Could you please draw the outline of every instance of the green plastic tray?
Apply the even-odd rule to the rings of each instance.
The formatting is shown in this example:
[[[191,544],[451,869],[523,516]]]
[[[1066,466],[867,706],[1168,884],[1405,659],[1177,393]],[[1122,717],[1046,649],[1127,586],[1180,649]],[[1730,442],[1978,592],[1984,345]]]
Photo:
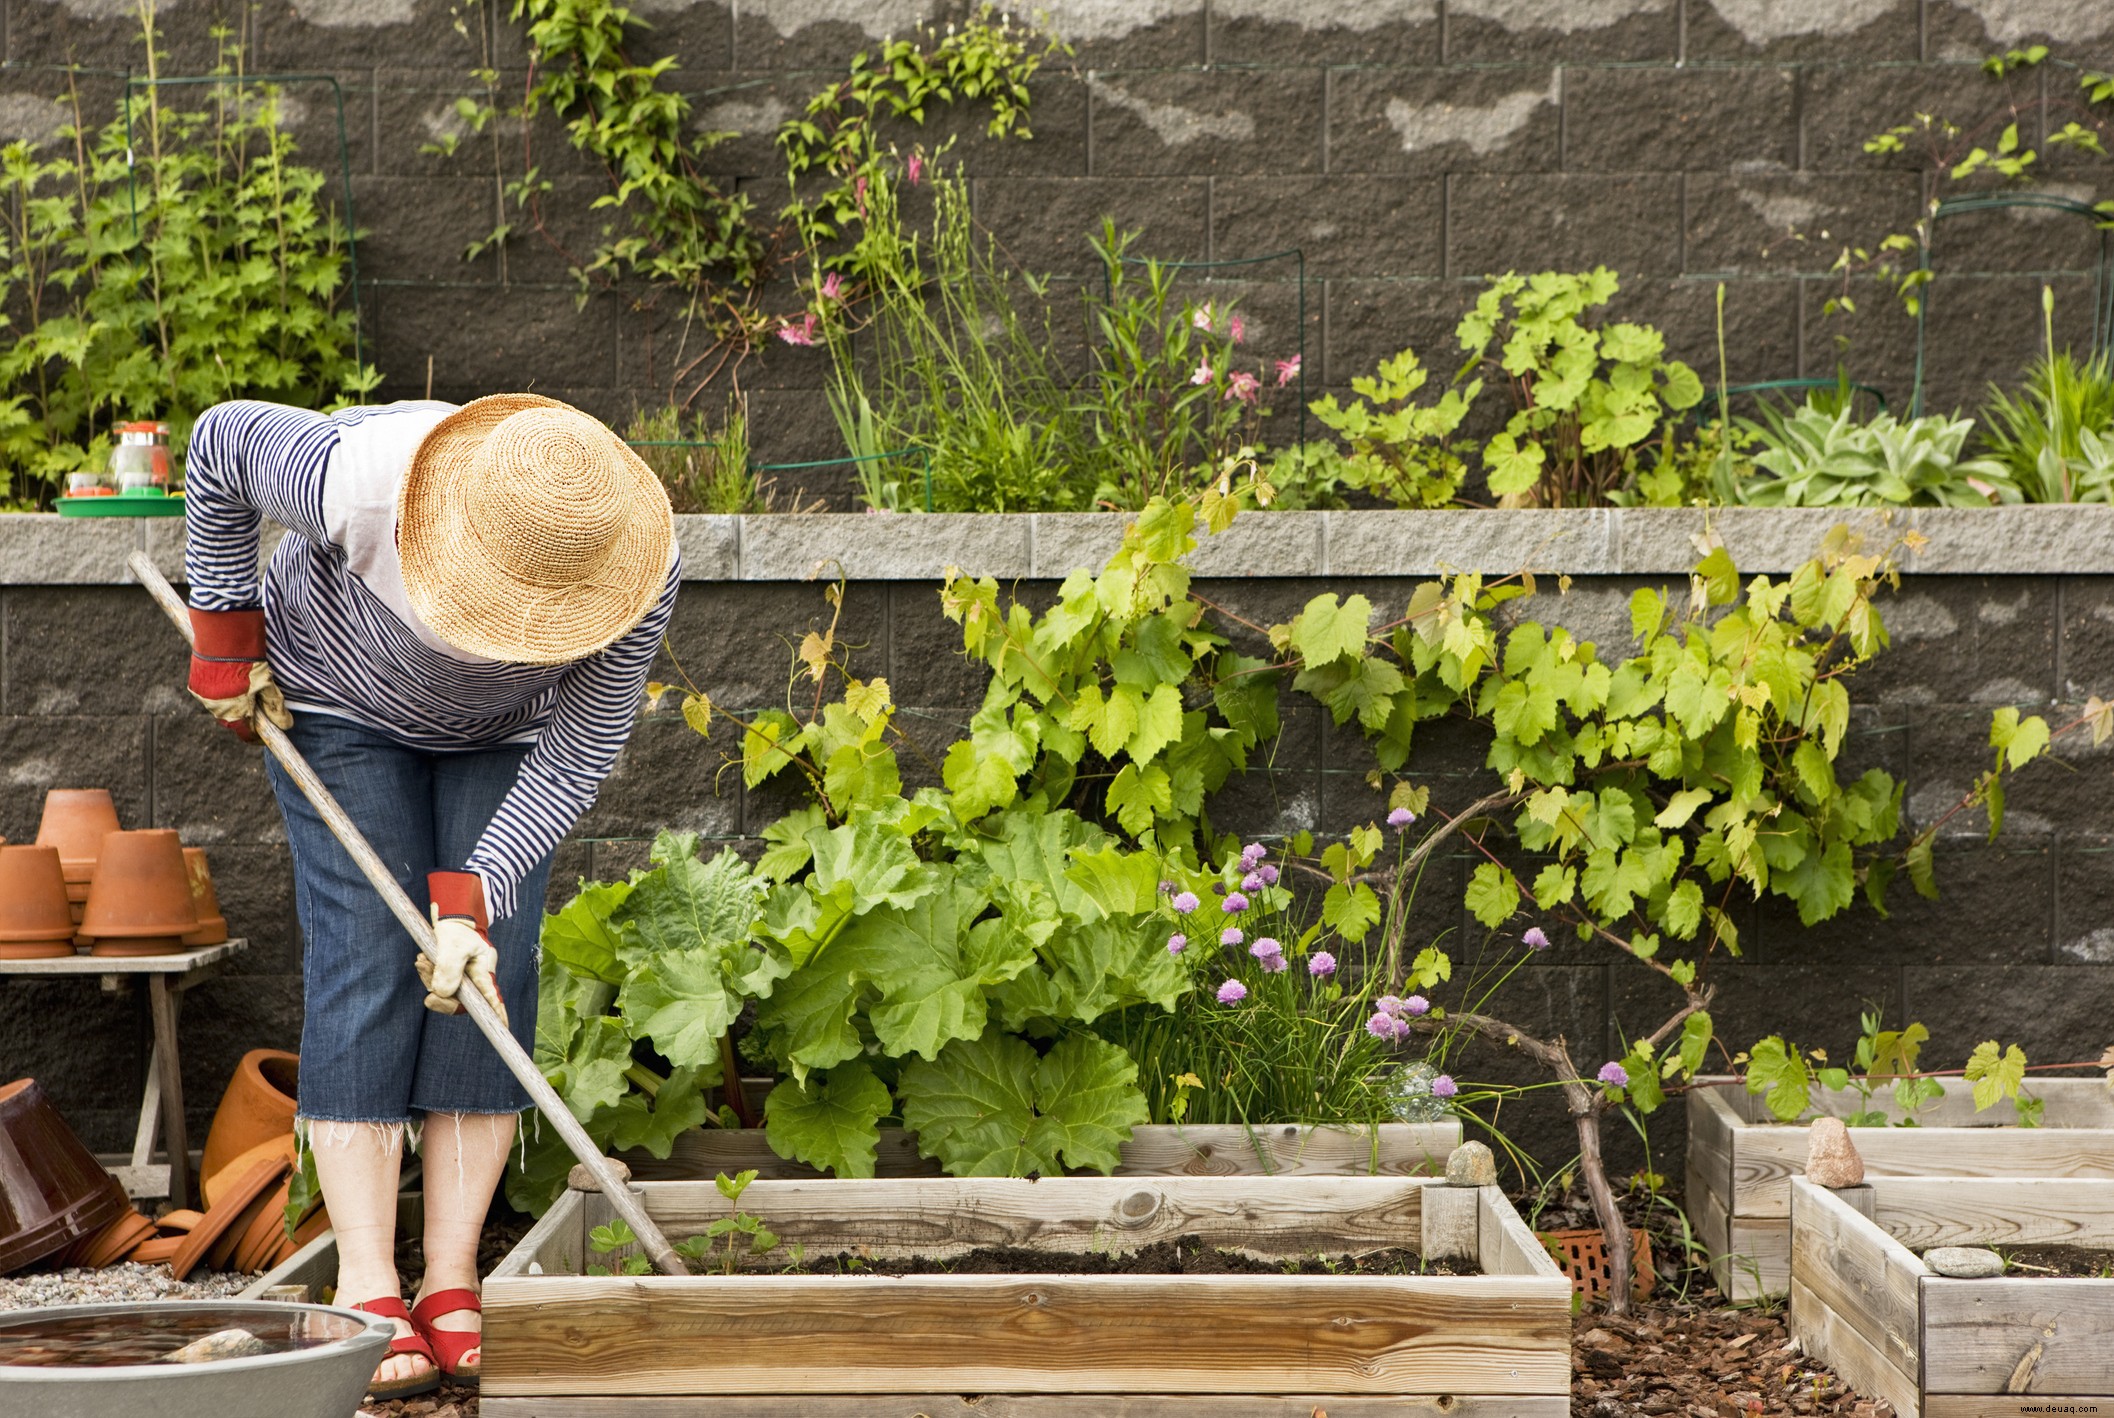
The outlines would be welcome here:
[[[182,517],[185,511],[185,500],[181,495],[149,494],[118,494],[102,496],[57,498],[55,505],[60,516],[89,518],[102,517]]]

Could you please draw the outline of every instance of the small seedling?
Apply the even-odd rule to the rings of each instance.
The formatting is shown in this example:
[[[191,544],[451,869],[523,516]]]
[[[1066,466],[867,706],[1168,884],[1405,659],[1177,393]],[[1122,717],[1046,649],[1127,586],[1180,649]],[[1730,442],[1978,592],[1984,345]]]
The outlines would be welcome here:
[[[637,1239],[624,1221],[618,1220],[592,1229],[589,1235],[590,1250],[596,1255],[607,1258],[617,1251],[636,1246]],[[587,1268],[588,1275],[603,1276],[613,1275],[638,1276],[648,1274],[653,1268],[646,1257],[634,1251],[622,1258],[614,1272],[608,1264],[590,1264]]]
[[[741,1196],[758,1175],[755,1169],[747,1169],[730,1178],[722,1172],[715,1179],[715,1187],[735,1208],[730,1216],[712,1221],[700,1235],[693,1236],[676,1245],[677,1252],[693,1265],[718,1269],[720,1274],[732,1275],[738,1270],[744,1251],[739,1237],[747,1237],[746,1255],[765,1255],[779,1244],[779,1237],[764,1225],[760,1218],[742,1211],[739,1206]]]

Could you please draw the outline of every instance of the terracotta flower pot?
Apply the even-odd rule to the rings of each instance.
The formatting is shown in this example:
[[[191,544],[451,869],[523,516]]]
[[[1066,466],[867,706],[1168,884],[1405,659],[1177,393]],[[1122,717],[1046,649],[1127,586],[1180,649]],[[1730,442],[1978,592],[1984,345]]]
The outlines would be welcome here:
[[[256,1148],[284,1139],[291,1144],[296,1107],[299,1059],[295,1053],[259,1048],[246,1053],[239,1062],[216,1109],[203,1150],[200,1177],[216,1181],[233,1161]]]
[[[53,789],[47,794],[36,845],[58,847],[67,881],[87,883],[93,875],[104,837],[122,829],[109,791],[101,789]]]
[[[123,1192],[64,1121],[35,1080],[23,1079],[0,1088],[0,1274],[8,1273],[67,1248],[84,1237],[99,1233],[129,1209]]]
[[[59,852],[53,847],[0,847],[0,960],[31,959],[72,955],[74,926],[67,904]]]
[[[199,923],[198,929],[184,936],[183,943],[186,947],[200,947],[224,943],[229,937],[227,923],[218,903],[216,890],[204,849],[185,847],[183,851],[192,896]]]
[[[132,956],[172,953],[183,949],[182,938],[199,925],[177,832],[167,830],[117,831],[105,836],[79,932],[94,941],[91,953],[103,956]]]

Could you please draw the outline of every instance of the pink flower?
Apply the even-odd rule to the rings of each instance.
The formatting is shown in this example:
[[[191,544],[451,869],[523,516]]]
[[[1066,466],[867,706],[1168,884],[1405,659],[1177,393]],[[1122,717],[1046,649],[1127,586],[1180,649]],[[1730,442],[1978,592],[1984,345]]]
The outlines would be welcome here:
[[[1298,377],[1301,371],[1302,356],[1296,355],[1288,359],[1276,360],[1276,383],[1278,387],[1283,387]]]
[[[819,328],[819,319],[813,312],[808,312],[798,325],[786,321],[776,332],[779,338],[787,344],[797,346],[814,346]]]
[[[1245,326],[1239,314],[1233,314],[1230,319],[1229,329],[1232,343],[1239,346],[1244,340]]]
[[[916,186],[920,183],[924,165],[924,159],[920,153],[913,153],[908,159],[906,167],[908,181],[912,186]]]
[[[1213,329],[1212,315],[1208,305],[1197,309],[1192,312],[1191,321],[1193,328],[1208,332]]]
[[[1276,885],[1279,879],[1279,870],[1275,865],[1265,864],[1258,869],[1266,885]]]
[[[1175,933],[1168,938],[1167,948],[1169,955],[1180,955],[1186,948],[1188,942],[1185,934]]]
[[[1241,880],[1241,889],[1245,892],[1253,892],[1261,890],[1266,884],[1260,873],[1251,871]]]
[[[1190,382],[1194,385],[1201,386],[1211,383],[1214,376],[1207,360],[1203,360],[1192,375]]]
[[[842,275],[833,271],[826,275],[821,285],[819,293],[822,299],[830,301],[842,300],[845,285]]]
[[[1449,1075],[1441,1074],[1432,1080],[1429,1091],[1434,1098],[1449,1099],[1458,1095],[1458,1085]]]
[[[1237,946],[1243,943],[1245,936],[1241,929],[1235,926],[1229,926],[1222,932],[1221,941],[1224,946]]]
[[[1310,975],[1316,977],[1326,977],[1334,974],[1337,968],[1337,962],[1333,954],[1327,951],[1317,951],[1310,957],[1308,967]]]
[[[1228,386],[1223,397],[1253,404],[1257,400],[1260,382],[1257,376],[1244,370],[1235,372],[1229,377]]]
[[[1365,1027],[1368,1033],[1383,1040],[1399,1040],[1405,1037],[1411,1032],[1408,1024],[1389,1013],[1382,1011],[1373,1014],[1366,1023]]]
[[[1268,936],[1257,939],[1249,948],[1250,954],[1259,960],[1266,960],[1272,956],[1281,956],[1282,948],[1278,941]]]
[[[1248,992],[1244,984],[1236,979],[1228,979],[1219,986],[1216,995],[1219,1002],[1225,1005],[1235,1004],[1246,998]]]
[[[1623,1066],[1618,1062],[1608,1062],[1602,1066],[1597,1075],[1597,1081],[1614,1088],[1622,1088],[1628,1085],[1629,1077]]]
[[[1222,905],[1222,910],[1228,914],[1237,914],[1248,909],[1249,903],[1245,896],[1236,892],[1226,897]]]
[[[1429,1012],[1430,1004],[1421,995],[1412,995],[1402,1001],[1402,1008],[1405,1013],[1411,1016],[1421,1016]]]

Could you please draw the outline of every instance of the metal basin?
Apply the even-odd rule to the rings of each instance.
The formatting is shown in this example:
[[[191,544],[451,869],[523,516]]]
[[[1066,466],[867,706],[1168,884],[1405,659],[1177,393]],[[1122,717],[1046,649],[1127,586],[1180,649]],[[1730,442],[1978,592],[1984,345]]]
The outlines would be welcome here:
[[[34,1415],[38,1418],[352,1418],[394,1332],[389,1320],[335,1307],[267,1302],[177,1301],[56,1307],[0,1314],[0,1414]],[[154,1363],[150,1358],[230,1327],[249,1330],[273,1352],[190,1364]]]

